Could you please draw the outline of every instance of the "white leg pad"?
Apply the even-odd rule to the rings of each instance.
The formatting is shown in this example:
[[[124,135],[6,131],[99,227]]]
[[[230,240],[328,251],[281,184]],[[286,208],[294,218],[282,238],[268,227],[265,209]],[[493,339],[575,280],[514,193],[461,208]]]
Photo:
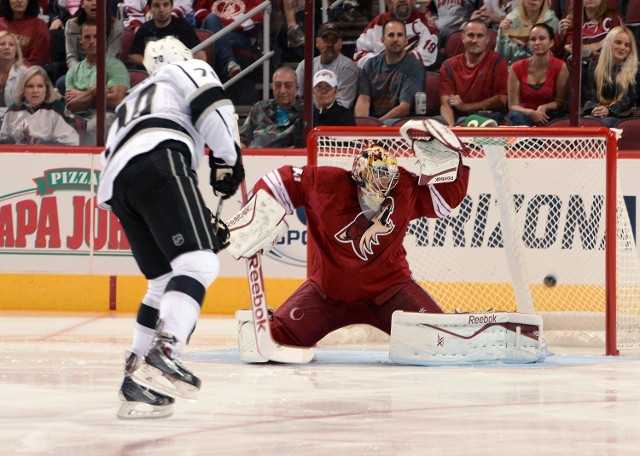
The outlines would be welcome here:
[[[538,315],[500,312],[496,313],[432,314],[397,311],[393,313],[390,344],[390,359],[396,363],[414,365],[443,365],[502,362],[507,363],[527,363],[542,362],[546,354],[544,343],[542,318]]]
[[[261,355],[258,350],[253,322],[253,314],[251,309],[236,311],[235,317],[238,323],[238,343],[240,358],[241,361],[247,363],[267,363],[269,360]]]

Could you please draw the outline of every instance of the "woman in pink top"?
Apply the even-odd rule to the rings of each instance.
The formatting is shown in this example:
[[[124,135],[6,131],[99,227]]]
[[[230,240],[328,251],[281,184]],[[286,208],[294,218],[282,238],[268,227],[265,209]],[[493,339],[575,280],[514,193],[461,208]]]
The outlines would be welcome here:
[[[509,71],[508,84],[508,98],[509,112],[505,118],[513,125],[546,125],[553,114],[563,110],[566,102],[569,84],[569,72],[565,63],[551,54],[554,41],[553,29],[545,24],[535,24],[531,30],[528,43],[532,52],[532,56],[514,63]]]

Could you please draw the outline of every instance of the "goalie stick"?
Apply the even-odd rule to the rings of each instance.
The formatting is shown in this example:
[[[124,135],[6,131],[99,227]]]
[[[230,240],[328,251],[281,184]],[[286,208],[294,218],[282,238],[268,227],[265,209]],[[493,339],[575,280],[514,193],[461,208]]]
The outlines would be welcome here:
[[[269,321],[269,315],[263,278],[260,254],[262,253],[258,252],[246,260],[254,328],[257,350],[263,357],[275,362],[305,364],[311,362],[314,356],[314,352],[313,348],[294,347],[277,343],[273,338],[271,333]],[[245,182],[242,183],[243,204],[247,204],[247,194]]]

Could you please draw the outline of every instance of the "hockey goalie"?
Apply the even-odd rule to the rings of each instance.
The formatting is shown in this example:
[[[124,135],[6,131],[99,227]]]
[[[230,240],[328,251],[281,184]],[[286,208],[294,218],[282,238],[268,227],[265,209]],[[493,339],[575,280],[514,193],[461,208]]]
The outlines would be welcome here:
[[[238,311],[240,358],[246,362],[310,362],[313,346],[330,332],[354,324],[368,324],[391,335],[391,359],[402,364],[435,364],[446,362],[530,359],[505,345],[506,329],[518,326],[509,322],[510,314],[495,317],[497,324],[486,331],[473,319],[442,322],[438,317],[458,317],[443,314],[440,307],[421,285],[413,280],[403,243],[408,224],[419,217],[446,218],[466,195],[470,171],[461,158],[467,153],[466,146],[446,127],[432,120],[413,120],[404,125],[400,133],[411,145],[420,164],[419,177],[400,166],[392,152],[374,143],[366,144],[354,159],[351,171],[325,166],[284,166],[266,174],[253,186],[253,198],[228,224],[231,235],[228,251],[237,259],[247,258],[254,311]],[[313,239],[308,279],[271,315],[267,313],[259,266],[259,253],[266,253],[287,229],[284,217],[300,207],[306,210],[308,235]],[[518,341],[529,340],[541,327],[528,327],[518,333]],[[456,340],[441,348],[442,338]]]

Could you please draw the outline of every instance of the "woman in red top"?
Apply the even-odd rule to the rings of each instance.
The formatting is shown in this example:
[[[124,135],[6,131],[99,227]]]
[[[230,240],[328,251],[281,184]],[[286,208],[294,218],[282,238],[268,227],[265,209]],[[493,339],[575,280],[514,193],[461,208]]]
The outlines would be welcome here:
[[[0,30],[7,30],[15,35],[20,43],[24,64],[27,66],[48,64],[50,60],[50,36],[48,27],[45,22],[39,18],[39,8],[38,0],[0,0]]]
[[[549,121],[553,111],[563,111],[566,102],[569,84],[569,72],[565,63],[551,54],[554,41],[553,29],[545,24],[535,24],[531,30],[528,43],[532,52],[532,56],[514,63],[509,71],[508,84],[508,96],[509,114],[505,117],[513,125],[546,125]]]

